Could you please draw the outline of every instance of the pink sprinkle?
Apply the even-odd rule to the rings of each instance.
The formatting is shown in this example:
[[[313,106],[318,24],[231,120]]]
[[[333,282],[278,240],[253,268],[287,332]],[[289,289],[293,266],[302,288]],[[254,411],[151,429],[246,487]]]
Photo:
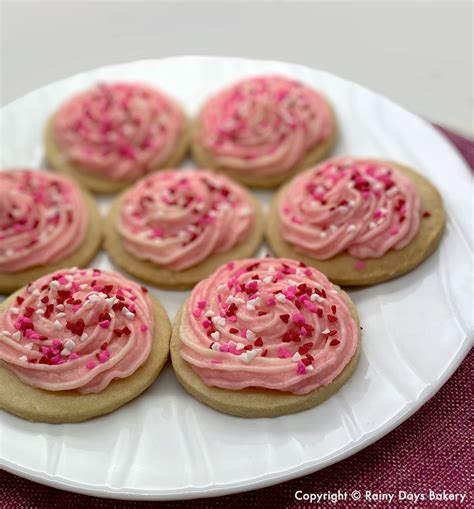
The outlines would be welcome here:
[[[99,321],[99,326],[104,329],[109,328],[110,322],[109,320],[104,320],[100,322]]]
[[[305,298],[307,299],[299,299],[302,300],[306,308],[313,313],[316,312],[317,308],[315,304],[308,299],[310,298]]]
[[[80,357],[79,356],[76,352],[74,352],[70,354],[69,359],[70,360],[74,360]]]
[[[40,348],[40,352],[44,354],[45,354],[49,353],[50,349],[49,347],[45,346],[41,346]]]
[[[397,226],[392,226],[389,231],[391,235],[397,235],[399,232],[399,230]]]
[[[53,349],[54,348],[60,348],[58,347],[62,346],[62,342],[61,341],[57,339],[53,339],[52,342]]]
[[[68,283],[67,279],[63,276],[61,276],[58,280],[60,284],[66,284]]]
[[[278,350],[277,354],[279,358],[287,358],[292,357],[292,356],[291,352],[287,349],[283,347],[280,347]]]
[[[206,301],[202,300],[200,302],[199,300],[197,304],[198,308],[203,309],[206,307]]]
[[[306,369],[304,363],[300,361],[298,361],[297,364],[297,371],[296,369],[297,374],[304,374],[306,373]]]
[[[233,315],[229,317],[228,318],[229,321],[236,322],[237,320],[237,316],[235,315]]]
[[[304,316],[300,313],[295,313],[293,316],[293,322],[296,323],[304,323],[305,321]]]
[[[202,313],[202,309],[196,308],[192,311],[192,313],[196,318],[200,317]]]
[[[267,305],[270,306],[275,306],[276,304],[276,300],[273,298],[271,297],[267,299]]]
[[[148,326],[146,324],[142,324],[140,328],[141,332],[146,332],[148,330]]]
[[[241,337],[246,338],[247,328],[246,330],[245,328],[241,330],[241,334],[240,332]]]
[[[88,362],[87,360],[86,367],[88,369],[93,369],[96,365],[96,363],[94,361],[90,360]]]
[[[220,351],[223,352],[228,352],[229,350],[229,345],[226,343],[224,343],[220,345]]]
[[[235,264],[234,262],[229,262],[226,267],[230,270],[232,270],[234,268]]]
[[[306,329],[303,327],[300,328],[300,333],[302,336],[306,336],[308,334]]]
[[[310,268],[306,268],[304,271],[304,273],[307,277],[311,277],[312,276],[312,272]]]
[[[79,310],[82,306],[81,304],[76,304],[72,306],[72,310],[75,312]]]
[[[107,361],[110,355],[108,352],[109,351],[102,351],[98,354],[98,358],[101,363],[103,363]]]
[[[202,326],[205,328],[208,328],[211,324],[211,322],[207,319],[202,322]]]
[[[356,260],[355,265],[355,269],[359,271],[364,270],[365,266],[365,262],[364,262],[361,260]]]

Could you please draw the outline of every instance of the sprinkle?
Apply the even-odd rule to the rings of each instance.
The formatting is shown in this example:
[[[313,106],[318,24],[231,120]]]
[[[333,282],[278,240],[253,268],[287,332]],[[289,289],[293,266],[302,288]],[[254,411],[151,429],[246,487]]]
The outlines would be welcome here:
[[[312,372],[314,371],[314,367],[310,364],[311,365],[306,366],[306,371],[308,372]]]
[[[60,287],[60,283],[56,280],[52,280],[54,281],[51,281],[49,286],[50,286],[51,289],[58,289]]]
[[[283,293],[280,293],[276,294],[275,298],[280,302],[282,302],[286,301],[286,297]]]
[[[220,338],[220,333],[219,331],[215,331],[210,334],[210,336],[216,341],[218,341]]]
[[[11,314],[18,315],[20,311],[19,308],[15,307],[11,307],[10,310]]]
[[[365,262],[361,260],[356,260],[355,265],[355,269],[359,271],[364,270],[365,266]]]
[[[18,358],[20,359],[18,360],[23,361],[27,361],[27,357],[28,356],[24,355]]]
[[[53,325],[54,329],[58,330],[62,329],[63,326],[62,325],[59,321],[60,320],[55,320],[54,324]]]
[[[103,320],[99,322],[99,326],[104,329],[109,328],[110,324],[110,321],[108,320]]]
[[[423,217],[426,218],[430,217],[431,216],[431,212],[427,211],[424,211],[423,213]]]
[[[336,346],[340,344],[340,340],[336,338],[335,338],[331,340],[330,345],[331,346]]]
[[[210,347],[212,350],[216,351],[220,351],[220,347],[219,343],[213,342]]]
[[[327,328],[322,331],[320,332],[323,334],[328,334],[330,333],[330,329],[328,328]]]
[[[280,318],[284,323],[288,323],[290,316],[289,314],[282,314],[281,316],[280,314]]]
[[[70,355],[71,353],[72,352],[68,349],[66,348],[63,348],[62,352],[61,350],[61,356],[64,356],[65,357]]]
[[[353,232],[357,230],[356,225],[352,224],[350,224],[347,228],[347,230],[346,231],[350,233],[351,232]]]
[[[305,374],[306,372],[306,368],[303,362],[299,361],[298,360],[297,367],[297,374]]]
[[[64,347],[70,350],[74,349],[75,345],[74,341],[72,339],[68,339],[64,344]]]
[[[21,333],[18,329],[18,331],[14,332],[11,336],[15,341],[19,341],[21,338]]]
[[[263,278],[263,282],[267,284],[271,283],[273,279],[273,276],[265,276],[267,277]]]
[[[224,317],[218,316],[214,316],[211,320],[215,325],[224,326],[225,326],[226,322],[226,320]]]
[[[301,356],[299,352],[296,352],[292,357],[292,361],[295,362],[300,361],[302,357]]]
[[[31,350],[33,346],[33,343],[29,343],[24,346],[24,347],[29,350]]]
[[[146,332],[148,330],[148,326],[146,324],[142,324],[140,327],[140,331],[142,332]]]
[[[287,358],[292,357],[292,356],[291,352],[287,349],[283,347],[280,347],[278,350],[277,354],[279,358]]]
[[[293,316],[293,322],[296,323],[304,323],[305,321],[305,320],[304,316],[300,313],[295,313]]]
[[[207,317],[211,317],[215,315],[215,312],[211,310],[209,310],[205,312],[205,316]]]
[[[250,341],[252,341],[256,338],[256,334],[251,330],[248,329],[246,332],[246,339]]]
[[[93,369],[96,365],[96,363],[94,361],[90,360],[88,362],[87,360],[86,367],[88,369]]]
[[[206,307],[206,301],[202,300],[200,302],[199,300],[197,304],[198,308],[203,309]]]
[[[329,314],[328,313],[327,317],[330,322],[334,322],[337,321],[337,317],[333,315]]]

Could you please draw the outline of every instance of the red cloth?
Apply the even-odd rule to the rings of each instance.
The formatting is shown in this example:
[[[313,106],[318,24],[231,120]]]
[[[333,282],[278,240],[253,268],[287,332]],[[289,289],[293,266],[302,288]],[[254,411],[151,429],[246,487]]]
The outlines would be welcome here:
[[[474,466],[472,450],[472,385],[471,378],[474,361],[474,354],[472,350],[456,372],[440,391],[414,415],[389,434],[371,446],[344,461],[310,475],[261,490],[211,499],[176,502],[149,502],[117,501],[84,496],[62,491],[31,482],[0,470],[0,508],[18,508],[45,509],[75,507],[110,508],[161,507],[202,509],[211,507],[227,509],[278,507],[298,508],[309,507],[335,508],[356,507],[421,507],[425,508],[474,507],[472,494],[469,490]],[[437,502],[428,500],[416,503],[394,499],[392,503],[385,501],[372,503],[348,501],[315,503],[311,505],[307,502],[295,500],[295,493],[300,490],[306,493],[345,492],[350,493],[356,490],[395,494],[401,491],[428,494],[430,490],[440,493],[444,490],[466,494],[465,503],[442,501]],[[441,127],[435,126],[448,137],[464,156],[474,170],[474,143]]]

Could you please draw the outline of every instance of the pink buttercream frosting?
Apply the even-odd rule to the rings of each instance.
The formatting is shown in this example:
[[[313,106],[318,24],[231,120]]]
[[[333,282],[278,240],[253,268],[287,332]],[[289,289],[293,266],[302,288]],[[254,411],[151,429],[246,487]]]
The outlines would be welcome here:
[[[84,240],[87,227],[87,209],[79,188],[69,179],[41,171],[19,170],[0,170],[0,271],[5,273],[20,271],[34,266],[50,264],[62,259],[73,252]]]
[[[279,205],[279,226],[282,237],[299,251],[319,260],[328,259],[344,251],[357,258],[377,258],[382,256],[390,249],[401,249],[411,242],[419,229],[420,217],[420,195],[413,181],[392,164],[384,161],[368,159],[341,158],[327,161],[299,175],[290,182],[281,198]]]
[[[200,113],[198,119],[201,127],[197,140],[211,155],[217,165],[244,173],[253,173],[264,176],[279,174],[289,170],[302,161],[307,153],[330,135],[334,127],[331,113],[327,102],[318,92],[294,80],[278,76],[265,76],[245,79],[225,89],[208,101]]]
[[[181,270],[194,266],[212,254],[225,252],[243,241],[251,229],[255,221],[255,210],[249,196],[245,190],[226,177],[206,170],[168,170],[153,174],[139,181],[124,195],[117,224],[125,249],[138,258],[148,260],[158,265],[175,270]]]
[[[332,382],[344,368],[356,352],[359,332],[357,323],[351,314],[347,300],[334,287],[322,273],[290,259],[263,258],[231,262],[219,268],[213,275],[199,283],[192,292],[183,314],[180,329],[181,355],[206,384],[233,390],[254,387],[304,394]]]
[[[25,384],[52,391],[75,390],[81,393],[97,393],[105,389],[114,378],[127,378],[146,361],[151,349],[155,325],[151,302],[145,289],[116,273],[101,271],[97,269],[68,269],[42,277],[19,292],[15,298],[0,314],[0,365],[11,371]]]
[[[159,91],[149,86],[138,83],[112,83],[102,84],[75,96],[61,106],[54,118],[53,125],[55,138],[62,152],[68,160],[90,173],[116,180],[135,178],[160,167],[170,159],[185,128],[185,119],[181,110],[174,102]]]

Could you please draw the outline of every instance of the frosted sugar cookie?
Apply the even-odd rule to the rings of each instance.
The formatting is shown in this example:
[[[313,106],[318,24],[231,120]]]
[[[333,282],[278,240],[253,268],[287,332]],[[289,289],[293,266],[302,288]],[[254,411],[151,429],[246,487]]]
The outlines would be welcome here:
[[[27,420],[60,423],[80,421],[110,412],[123,405],[140,394],[154,381],[168,358],[170,333],[171,329],[167,315],[157,300],[149,296],[146,289],[116,273],[90,269],[67,269],[42,277],[23,288],[0,305],[0,407]]]
[[[206,102],[195,120],[192,138],[193,154],[201,166],[221,171],[251,187],[268,188],[274,187],[287,180],[300,171],[323,159],[332,148],[336,140],[336,121],[329,103],[319,92],[300,82],[281,76],[271,75],[247,78],[222,90]]]
[[[56,170],[74,177],[87,188],[97,192],[112,193],[123,189],[142,176],[158,169],[175,166],[184,156],[188,145],[187,123],[184,113],[174,101],[152,86],[140,83],[113,82],[100,84],[76,95],[63,104],[47,124],[45,141],[48,160]]]
[[[302,411],[321,403],[341,387],[354,372],[360,352],[360,330],[357,312],[349,297],[319,272],[296,261],[288,259],[265,258],[241,260],[223,265],[212,275],[197,285],[177,316],[174,324],[171,345],[172,364],[177,377],[188,392],[202,402],[220,411],[241,417],[270,417]]]

